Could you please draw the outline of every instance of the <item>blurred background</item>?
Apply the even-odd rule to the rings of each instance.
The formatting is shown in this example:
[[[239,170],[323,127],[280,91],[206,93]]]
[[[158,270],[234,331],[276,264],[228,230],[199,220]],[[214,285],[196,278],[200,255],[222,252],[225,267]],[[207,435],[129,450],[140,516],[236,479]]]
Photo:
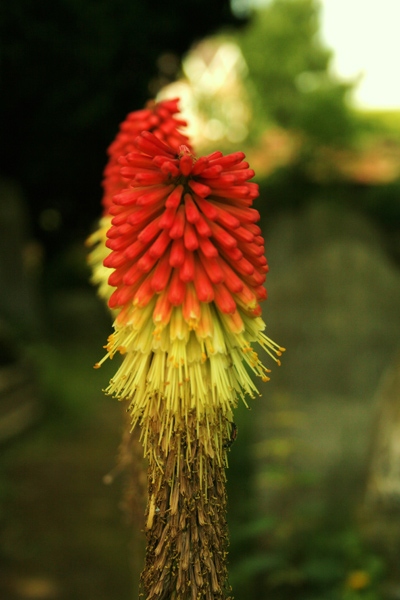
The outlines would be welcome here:
[[[400,44],[397,30],[400,14],[397,0],[370,3],[360,0],[201,0],[145,3],[138,0],[15,0],[3,6],[1,16],[2,137],[0,187],[0,599],[5,600],[126,600],[137,597],[137,579],[142,566],[143,541],[133,513],[140,505],[125,509],[141,486],[122,474],[109,486],[103,480],[114,467],[123,428],[123,406],[101,393],[115,369],[110,363],[93,371],[111,328],[111,318],[90,284],[84,242],[100,215],[101,183],[107,148],[128,112],[140,109],[149,98],[179,97],[197,153],[245,151],[262,193],[254,204],[260,212],[270,270],[264,314],[270,336],[288,349],[280,369],[274,367],[271,382],[261,386],[262,398],[237,410],[238,437],[232,447],[228,472],[231,582],[236,600],[387,600],[400,599],[400,86],[397,75]]]

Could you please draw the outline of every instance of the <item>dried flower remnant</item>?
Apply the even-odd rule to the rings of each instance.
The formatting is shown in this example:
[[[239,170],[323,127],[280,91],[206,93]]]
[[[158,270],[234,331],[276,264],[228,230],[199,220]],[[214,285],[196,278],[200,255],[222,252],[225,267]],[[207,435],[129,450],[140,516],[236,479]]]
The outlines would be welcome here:
[[[181,144],[189,144],[188,138],[179,129],[186,127],[186,122],[174,116],[179,112],[179,98],[157,102],[153,100],[149,101],[144,109],[130,113],[120,125],[117,136],[107,150],[109,158],[105,168],[102,184],[104,192],[102,200],[103,214],[99,222],[98,227],[87,240],[86,245],[93,248],[88,257],[88,262],[92,270],[92,283],[97,286],[99,295],[108,302],[112,289],[108,284],[109,270],[103,266],[103,262],[110,250],[106,247],[107,233],[111,225],[111,217],[109,213],[109,209],[112,203],[112,197],[126,187],[127,182],[120,172],[119,158],[136,149],[134,143],[137,136],[143,131],[151,131],[156,138],[164,141],[177,150]]]
[[[111,252],[103,264],[112,271],[108,283],[116,288],[109,300],[109,307],[119,311],[107,347],[107,354],[96,367],[119,351],[124,360],[106,391],[118,398],[128,400],[133,426],[140,424],[142,442],[149,461],[146,564],[142,580],[147,599],[225,598],[227,593],[226,574],[225,474],[226,454],[232,429],[233,411],[238,399],[258,393],[248,370],[267,380],[269,373],[250,344],[256,341],[278,363],[283,349],[266,337],[259,302],[267,296],[263,285],[268,268],[260,229],[256,224],[260,215],[251,207],[259,187],[249,181],[254,175],[241,151],[224,157],[219,151],[196,160],[189,148],[183,144],[176,150],[147,131],[136,138],[136,150],[119,159],[121,174],[130,183],[113,197],[109,212],[112,217],[107,244]]]
[[[142,574],[142,583],[146,599],[173,598],[185,600],[189,598],[225,599],[229,593],[226,559],[228,547],[228,534],[226,521],[225,465],[216,459],[217,450],[213,441],[214,428],[208,431],[204,422],[198,423],[194,416],[190,416],[186,425],[172,432],[168,455],[160,447],[157,465],[150,460],[149,477],[149,502],[147,512],[147,544],[145,568]],[[149,441],[154,448],[159,442],[156,422]]]

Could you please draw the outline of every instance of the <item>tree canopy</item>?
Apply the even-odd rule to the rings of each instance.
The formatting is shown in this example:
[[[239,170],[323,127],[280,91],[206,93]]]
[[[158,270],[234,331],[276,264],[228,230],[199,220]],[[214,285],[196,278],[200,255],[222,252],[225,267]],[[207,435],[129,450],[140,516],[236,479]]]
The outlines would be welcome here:
[[[303,130],[312,140],[326,143],[336,143],[348,138],[352,125],[346,98],[350,85],[337,81],[329,70],[332,52],[324,46],[319,34],[320,30],[319,3],[315,0],[273,0],[267,7],[257,13],[257,17],[237,37],[249,69],[249,77],[254,87],[256,98],[255,104],[260,107],[261,119],[273,121],[284,127]]]

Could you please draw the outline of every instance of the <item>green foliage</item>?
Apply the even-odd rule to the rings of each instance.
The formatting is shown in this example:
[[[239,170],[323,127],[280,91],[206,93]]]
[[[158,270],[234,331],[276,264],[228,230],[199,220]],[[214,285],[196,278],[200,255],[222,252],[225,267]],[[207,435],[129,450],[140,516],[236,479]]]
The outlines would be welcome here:
[[[232,530],[233,546],[239,542],[244,548],[246,535],[252,540],[252,548],[250,552],[243,552],[231,572],[231,583],[240,594],[236,597],[241,598],[240,591],[255,588],[254,581],[258,581],[258,590],[261,585],[266,597],[279,600],[296,597],[297,600],[355,600],[359,598],[377,600],[381,598],[381,587],[385,571],[384,559],[376,554],[364,542],[356,524],[350,520],[342,523],[342,528],[335,529],[320,519],[315,508],[304,506],[303,492],[298,482],[295,491],[299,498],[296,509],[308,514],[307,523],[296,522],[296,510],[291,514],[282,515],[280,507],[276,506],[272,515],[268,519],[255,515],[241,531]],[[245,600],[251,600],[252,596],[248,593]],[[281,529],[286,525],[285,532]]]
[[[340,147],[349,143],[355,130],[356,123],[347,106],[347,102],[346,97],[349,91],[349,85],[334,84],[328,80],[312,91],[303,93],[303,102],[300,104],[297,115],[297,126],[303,131],[307,133],[309,140],[313,143]]]
[[[276,0],[265,9],[257,14],[252,23],[238,39],[249,68],[250,77],[255,83],[267,109],[278,122],[286,126],[292,126],[299,94],[296,78],[303,73],[321,74],[327,69],[330,55],[315,38],[319,28],[317,4],[313,0]]]
[[[365,111],[361,114],[361,118],[365,125],[370,130],[375,133],[384,133],[390,137],[399,140],[400,136],[400,110],[372,110],[370,111]]]
[[[238,466],[241,472],[240,486],[234,485],[228,494],[233,503],[233,513],[229,517],[231,536],[230,563],[230,578],[237,600],[253,600],[261,596],[273,600],[381,600],[386,561],[364,540],[353,511],[354,490],[348,490],[340,505],[327,506],[326,500],[317,499],[322,487],[332,485],[321,476],[300,467],[299,456],[308,449],[300,444],[294,431],[306,425],[306,415],[293,407],[290,396],[278,393],[270,399],[270,412],[258,431],[262,432],[261,439],[255,438],[254,416],[250,411],[240,416],[240,435],[230,463],[234,481]],[[241,503],[240,520],[235,505],[235,496],[239,497]],[[245,455],[254,470],[245,469]]]
[[[315,0],[273,0],[265,9],[257,13],[249,27],[239,34],[237,40],[242,50],[249,69],[250,90],[254,92],[254,108],[260,111],[255,120],[258,124],[269,119],[286,128],[300,130],[306,135],[311,143],[343,145],[350,140],[354,127],[354,118],[347,104],[347,97],[352,85],[339,83],[328,71],[332,53],[323,44],[319,37],[319,3]]]

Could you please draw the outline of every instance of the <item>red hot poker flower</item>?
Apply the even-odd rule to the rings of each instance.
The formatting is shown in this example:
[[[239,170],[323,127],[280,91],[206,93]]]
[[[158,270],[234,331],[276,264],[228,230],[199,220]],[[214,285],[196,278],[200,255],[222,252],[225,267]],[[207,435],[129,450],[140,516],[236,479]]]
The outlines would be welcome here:
[[[255,340],[276,360],[283,350],[262,333],[265,328],[259,304],[267,295],[263,285],[268,268],[260,229],[256,224],[260,215],[251,207],[258,194],[258,185],[248,181],[255,175],[240,152],[225,156],[218,152],[196,159],[183,144],[177,152],[150,133],[145,131],[135,140],[138,151],[120,159],[121,175],[130,181],[126,188],[114,197],[110,211],[112,226],[108,232],[107,246],[112,251],[103,264],[113,270],[108,285],[117,287],[109,301],[110,307],[119,311],[104,359],[97,366],[117,351],[125,354],[124,360],[107,391],[121,398],[130,398],[133,423],[150,421],[160,397],[165,404],[162,415],[175,414],[181,418],[195,407],[199,418],[215,419],[220,412],[229,420],[238,395],[247,393],[253,396],[256,389],[242,362],[265,380],[267,370],[249,344]]]
[[[143,132],[135,141],[136,150],[119,159],[120,173],[112,172],[126,185],[112,199],[107,218],[111,220],[107,244],[111,252],[104,262],[105,267],[113,269],[108,284],[116,288],[108,304],[118,312],[113,333],[108,340],[106,356],[96,366],[119,351],[123,356],[122,363],[107,389],[107,393],[129,400],[132,426],[139,424],[145,453],[149,459],[146,563],[141,579],[147,598],[227,597],[226,556],[227,551],[226,506],[224,466],[227,462],[227,443],[232,434],[233,413],[238,397],[257,392],[246,365],[266,381],[268,372],[251,346],[255,340],[278,362],[283,349],[266,337],[259,302],[267,296],[263,285],[268,268],[260,229],[256,224],[260,215],[251,207],[259,187],[250,181],[254,175],[241,151],[224,157],[219,151],[196,160],[188,146],[171,147],[149,132]]]

